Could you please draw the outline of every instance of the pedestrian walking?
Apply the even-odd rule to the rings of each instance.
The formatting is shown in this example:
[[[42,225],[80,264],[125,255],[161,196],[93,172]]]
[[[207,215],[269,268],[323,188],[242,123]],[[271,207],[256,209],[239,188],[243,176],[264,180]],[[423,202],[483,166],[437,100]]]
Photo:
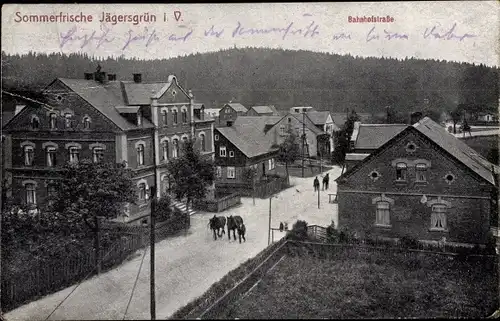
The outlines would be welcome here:
[[[284,228],[284,226],[283,222],[280,222],[279,228],[280,232],[283,232]]]
[[[327,173],[325,177],[323,179],[323,190],[326,190],[324,189],[328,190],[329,184],[329,173]]]
[[[318,177],[316,175],[316,179],[315,177],[313,184],[315,193],[317,191],[319,191],[320,185]]]

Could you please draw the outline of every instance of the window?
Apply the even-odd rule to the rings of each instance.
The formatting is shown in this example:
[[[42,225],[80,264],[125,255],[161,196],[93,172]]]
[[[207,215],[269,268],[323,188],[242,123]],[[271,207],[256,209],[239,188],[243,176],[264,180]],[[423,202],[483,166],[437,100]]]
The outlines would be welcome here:
[[[35,184],[29,183],[25,185],[26,193],[26,200],[27,204],[36,204],[36,189]]]
[[[35,129],[39,129],[39,121],[38,117],[34,116],[32,119],[31,124],[32,129],[37,130]]]
[[[96,163],[102,162],[104,158],[104,149],[101,147],[97,147],[93,148],[93,162]]]
[[[214,140],[217,141],[219,140],[219,135],[217,134],[214,135]]]
[[[281,135],[285,135],[285,126],[281,125],[280,128],[280,133]]]
[[[51,113],[50,116],[50,129],[56,129],[57,125],[57,115],[55,113]]]
[[[446,221],[446,205],[442,204],[437,204],[432,206],[431,223],[431,230],[442,231],[446,230],[447,226]]]
[[[222,176],[222,170],[221,166],[217,166],[216,169],[216,176],[219,178],[223,177]]]
[[[147,201],[146,200],[146,184],[144,183],[140,183],[139,186],[139,200],[143,202]]]
[[[416,164],[416,181],[421,182],[425,182],[426,180],[426,172],[427,168],[426,164]]]
[[[268,161],[268,165],[269,169],[270,170],[274,169],[275,165],[274,161],[274,157],[273,159],[269,159]]]
[[[407,169],[407,165],[404,163],[397,163],[396,166],[396,180],[401,181],[405,181],[406,179]]]
[[[236,178],[235,177],[235,167],[227,167],[227,178],[232,179]]]
[[[163,111],[162,112],[162,121],[164,126],[167,126],[168,124],[167,111],[165,110]]]
[[[139,144],[137,147],[137,162],[138,166],[143,165],[144,165],[144,146],[143,144]]]
[[[206,152],[206,143],[205,134],[200,134],[201,146],[201,151]]]
[[[55,185],[51,184],[50,183],[47,187],[47,191],[48,203],[49,206],[53,205],[54,201],[54,199],[57,195],[57,189]]]
[[[173,139],[172,144],[173,142],[173,146],[172,157],[174,158],[178,157],[179,153],[179,143],[178,139]]]
[[[370,178],[374,181],[376,181],[379,177],[380,179],[381,174],[376,171],[372,171],[369,175]]]
[[[381,201],[376,203],[376,219],[375,224],[381,226],[390,226],[390,206],[389,202]]]
[[[450,184],[455,180],[455,176],[452,174],[447,174],[445,177],[445,181],[449,184]]]
[[[68,113],[66,113],[64,117],[65,117],[65,128],[71,128],[72,126],[72,115]]]
[[[225,111],[226,115],[228,113],[231,113],[231,111],[228,107]]]
[[[56,166],[56,148],[54,147],[47,147],[46,151],[46,155],[47,167],[52,167]]]
[[[26,166],[31,166],[33,165],[34,157],[34,148],[31,146],[25,146],[24,149],[24,158],[25,162],[24,162]]]
[[[83,120],[83,125],[84,129],[90,129],[90,122],[91,122],[89,117],[84,117]]]
[[[79,160],[79,151],[78,147],[70,147],[69,150],[69,161],[72,162],[78,162]]]
[[[168,160],[169,149],[168,142],[166,140],[162,142],[162,159],[163,161]]]
[[[229,157],[234,157],[234,151],[229,151]]]
[[[187,110],[183,109],[185,110],[182,110],[182,121],[184,124],[187,123]]]
[[[141,126],[142,124],[142,113],[143,112],[139,111],[137,113],[137,126]]]
[[[178,123],[177,110],[174,109],[173,112],[173,124],[177,124]]]
[[[220,153],[220,157],[226,157],[226,148],[225,146],[221,146],[219,149]]]

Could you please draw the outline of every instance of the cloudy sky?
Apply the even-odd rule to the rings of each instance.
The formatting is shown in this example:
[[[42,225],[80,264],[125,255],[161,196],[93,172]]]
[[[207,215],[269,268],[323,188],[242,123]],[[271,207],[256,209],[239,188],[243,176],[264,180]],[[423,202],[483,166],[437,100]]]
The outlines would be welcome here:
[[[499,12],[500,6],[498,1],[454,1],[450,2],[323,3],[268,4],[264,3],[240,4],[57,4],[4,5],[2,12],[2,50],[8,53],[47,52],[85,52],[91,55],[104,56],[120,56],[150,59],[176,56],[216,50],[223,48],[252,46],[307,50],[364,56],[429,58],[499,65]],[[33,22],[42,15],[62,15],[92,15],[93,22]],[[116,15],[156,16],[156,22],[143,21],[137,24],[132,21],[112,23]],[[392,17],[395,22],[383,23],[348,23],[349,17]],[[113,17],[104,23],[100,22],[103,13],[108,13]],[[180,16],[175,17],[174,11],[180,12]]]

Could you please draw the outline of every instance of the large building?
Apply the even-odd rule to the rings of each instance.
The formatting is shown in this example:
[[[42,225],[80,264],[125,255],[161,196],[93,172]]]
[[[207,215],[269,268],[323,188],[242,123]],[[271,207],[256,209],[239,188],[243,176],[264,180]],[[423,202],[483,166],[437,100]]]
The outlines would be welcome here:
[[[337,179],[338,193],[339,228],[346,228],[362,235],[370,234],[379,236],[397,238],[409,236],[422,240],[445,240],[449,242],[485,244],[490,228],[498,225],[498,167],[492,164],[460,140],[450,134],[440,125],[425,117],[417,123],[404,129],[385,142],[376,150]]]
[[[47,195],[55,192],[53,182],[58,179],[58,169],[66,162],[87,158],[96,161],[124,163],[134,171],[134,182],[137,187],[138,204],[125,204],[122,221],[133,222],[143,221],[149,214],[149,203],[146,196],[150,186],[158,186],[157,194],[159,198],[169,187],[166,166],[169,160],[179,156],[181,143],[191,136],[196,138],[196,145],[204,156],[213,157],[213,119],[205,115],[203,104],[194,104],[193,95],[180,86],[175,76],[171,75],[164,82],[142,82],[142,74],[133,74],[133,81],[117,81],[115,74],[107,74],[99,69],[94,73],[86,73],[83,79],[57,78],[42,91],[44,101],[40,104],[29,104],[5,125],[5,149],[12,151],[5,161],[5,168],[11,175],[9,194],[28,204],[43,205]]]

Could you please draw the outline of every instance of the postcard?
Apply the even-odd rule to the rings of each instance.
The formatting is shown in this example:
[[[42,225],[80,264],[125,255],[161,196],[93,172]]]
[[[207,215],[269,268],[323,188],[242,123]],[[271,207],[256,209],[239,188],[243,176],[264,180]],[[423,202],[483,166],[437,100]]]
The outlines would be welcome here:
[[[495,1],[378,2],[154,4],[5,4],[2,11],[1,283],[0,317],[6,320],[52,320],[342,318],[471,318],[496,317],[499,310],[498,230],[499,147],[499,1]]]

